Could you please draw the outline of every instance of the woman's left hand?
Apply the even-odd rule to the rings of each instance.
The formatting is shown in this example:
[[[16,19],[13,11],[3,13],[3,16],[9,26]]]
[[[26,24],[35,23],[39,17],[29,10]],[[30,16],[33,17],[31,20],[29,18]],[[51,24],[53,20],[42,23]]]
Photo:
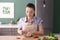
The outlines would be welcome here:
[[[31,32],[27,32],[26,36],[31,36],[33,34]]]

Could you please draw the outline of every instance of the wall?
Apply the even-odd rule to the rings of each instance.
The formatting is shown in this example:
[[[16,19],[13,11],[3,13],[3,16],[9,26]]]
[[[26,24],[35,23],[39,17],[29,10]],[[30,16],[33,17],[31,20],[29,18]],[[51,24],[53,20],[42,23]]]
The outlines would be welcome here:
[[[54,0],[54,22],[53,20],[54,24],[53,31],[55,33],[60,33],[60,0]]]
[[[0,22],[5,23],[7,23],[11,21],[11,20],[15,22],[16,22],[16,19],[19,18],[26,16],[25,15],[25,8],[27,3],[31,3],[35,4],[35,0],[0,0],[0,2],[14,2],[14,18],[10,19],[12,18],[0,18]]]
[[[43,0],[37,0],[37,10],[36,14],[38,15],[35,15],[42,18],[44,22],[43,21],[44,29],[45,34],[48,34],[52,32],[53,30],[53,0],[45,0],[46,4],[46,7],[44,9],[43,4]]]

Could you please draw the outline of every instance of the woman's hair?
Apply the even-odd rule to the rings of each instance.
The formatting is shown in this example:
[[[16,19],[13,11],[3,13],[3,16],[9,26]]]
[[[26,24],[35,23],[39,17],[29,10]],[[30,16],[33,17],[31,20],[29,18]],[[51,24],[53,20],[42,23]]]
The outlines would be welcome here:
[[[33,3],[29,3],[25,6],[28,7],[32,8],[35,12],[35,10],[35,5]],[[34,14],[33,16],[35,16],[35,13]]]

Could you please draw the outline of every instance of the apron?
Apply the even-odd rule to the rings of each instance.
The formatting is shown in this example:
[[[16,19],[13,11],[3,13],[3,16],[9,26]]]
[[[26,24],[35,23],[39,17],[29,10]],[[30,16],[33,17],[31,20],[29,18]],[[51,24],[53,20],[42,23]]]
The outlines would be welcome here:
[[[35,19],[35,22],[31,23],[33,24],[26,22],[24,22],[22,26],[22,30],[26,32],[29,32],[33,33],[37,32],[37,23]]]

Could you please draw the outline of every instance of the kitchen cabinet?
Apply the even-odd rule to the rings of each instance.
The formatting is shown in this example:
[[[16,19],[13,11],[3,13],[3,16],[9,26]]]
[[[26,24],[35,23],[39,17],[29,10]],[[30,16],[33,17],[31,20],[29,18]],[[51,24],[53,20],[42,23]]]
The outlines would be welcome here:
[[[18,35],[17,30],[18,26],[17,25],[13,25],[3,24],[4,25],[0,25],[0,33],[1,37],[3,35]]]

